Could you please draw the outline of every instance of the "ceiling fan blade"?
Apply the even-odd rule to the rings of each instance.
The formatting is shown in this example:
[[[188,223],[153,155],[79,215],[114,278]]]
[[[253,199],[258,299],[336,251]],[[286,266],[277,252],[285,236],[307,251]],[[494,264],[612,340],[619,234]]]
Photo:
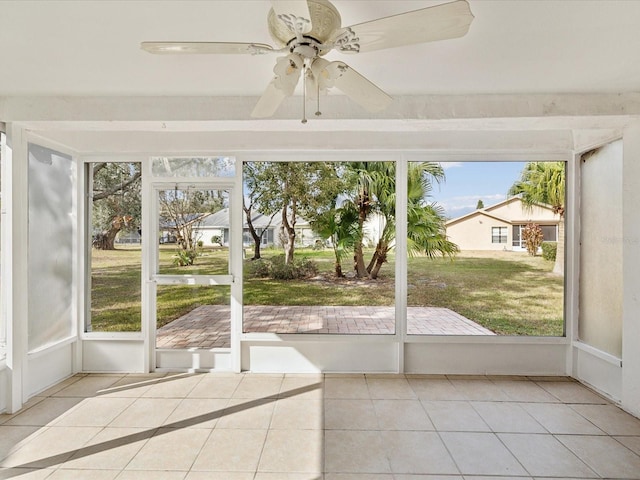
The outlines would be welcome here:
[[[264,118],[271,117],[276,112],[280,105],[288,95],[285,92],[275,87],[273,80],[268,86],[251,113],[251,117],[256,118]]]
[[[260,54],[276,52],[271,45],[255,43],[214,42],[141,42],[141,49],[153,54],[255,54]]]
[[[272,7],[278,19],[282,22],[294,33],[301,35],[312,31],[312,23],[307,0],[271,0]]]
[[[474,17],[466,0],[458,0],[453,2],[408,12],[363,23],[340,29],[331,37],[336,49],[345,53],[351,53],[366,52],[408,45],[461,37],[466,34]]]
[[[328,63],[322,70],[319,77],[316,77],[322,87],[323,81],[327,87],[334,86],[340,90],[365,109],[371,112],[376,112],[381,111],[388,107],[393,99],[382,90],[363,76],[343,62],[337,61]]]

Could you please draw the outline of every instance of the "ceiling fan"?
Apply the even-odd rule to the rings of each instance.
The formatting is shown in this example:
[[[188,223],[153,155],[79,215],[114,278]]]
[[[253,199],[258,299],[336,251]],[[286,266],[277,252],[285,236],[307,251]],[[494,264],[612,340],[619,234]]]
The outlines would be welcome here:
[[[364,53],[383,49],[460,37],[466,34],[474,17],[466,0],[459,0],[341,28],[341,18],[337,9],[327,0],[271,0],[272,7],[267,16],[268,30],[278,48],[259,43],[213,42],[141,42],[141,49],[154,54],[286,54],[277,59],[273,70],[275,75],[251,113],[253,118],[264,118],[272,116],[286,97],[293,95],[299,79],[303,77],[303,109],[302,122],[306,123],[306,96],[317,100],[317,116],[321,115],[319,104],[320,93],[334,86],[370,112],[383,111],[393,99],[379,88],[342,61],[329,61],[321,57],[334,50],[347,54]]]

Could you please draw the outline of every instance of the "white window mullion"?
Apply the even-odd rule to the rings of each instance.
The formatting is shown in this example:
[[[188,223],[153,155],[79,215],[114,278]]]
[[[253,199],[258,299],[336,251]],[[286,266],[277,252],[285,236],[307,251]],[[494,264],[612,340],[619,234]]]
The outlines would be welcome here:
[[[398,341],[398,373],[404,372],[404,348],[407,335],[407,272],[408,254],[407,247],[408,227],[407,223],[408,181],[408,161],[403,157],[396,162],[396,209],[395,213],[396,219],[395,252],[395,315],[396,337]]]

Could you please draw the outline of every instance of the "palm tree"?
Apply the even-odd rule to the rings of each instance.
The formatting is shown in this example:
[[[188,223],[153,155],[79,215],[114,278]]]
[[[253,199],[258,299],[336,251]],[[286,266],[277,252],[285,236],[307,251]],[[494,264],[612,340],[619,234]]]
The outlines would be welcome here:
[[[551,206],[554,213],[559,215],[558,233],[556,257],[553,273],[560,275],[564,275],[564,218],[566,201],[565,196],[565,162],[528,162],[522,172],[520,180],[516,181],[509,190],[509,195],[520,195],[525,206],[532,209],[534,205],[545,204]]]
[[[349,204],[356,206],[359,211],[356,240],[354,244],[354,252],[356,273],[358,277],[367,276],[372,279],[377,278],[381,267],[387,260],[388,253],[393,247],[396,230],[395,216],[396,202],[396,185],[395,164],[388,162],[370,162],[372,163],[353,164],[351,168],[358,178],[356,194]],[[432,179],[438,182],[444,180],[444,171],[439,164],[431,162],[411,162],[408,171],[408,245],[410,254],[425,253],[432,258],[435,254],[452,255],[458,251],[457,246],[446,239],[444,211],[435,204],[426,202],[432,188]],[[363,223],[371,212],[376,212],[384,218],[384,225],[371,260],[365,269],[362,246],[363,232]]]
[[[358,222],[358,212],[348,205],[340,208],[334,208],[320,215],[312,222],[312,226],[315,232],[325,239],[330,241],[334,254],[335,259],[334,266],[335,277],[340,278],[344,276],[342,269],[342,262],[353,249],[357,235],[356,226]]]

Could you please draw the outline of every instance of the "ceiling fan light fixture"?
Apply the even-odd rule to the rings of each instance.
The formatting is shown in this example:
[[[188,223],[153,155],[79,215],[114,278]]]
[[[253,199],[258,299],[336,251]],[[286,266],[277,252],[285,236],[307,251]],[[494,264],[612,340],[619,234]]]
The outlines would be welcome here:
[[[327,0],[271,0],[272,7],[267,16],[268,30],[278,47],[257,43],[229,42],[141,42],[141,48],[149,53],[162,54],[247,54],[253,55],[279,53],[285,55],[278,58],[273,71],[275,75],[258,101],[251,114],[252,118],[265,118],[273,115],[285,99],[293,95],[301,75],[303,82],[303,123],[306,123],[306,100],[316,100],[317,109],[316,115],[320,115],[319,100],[320,92],[335,87],[352,100],[370,112],[378,112],[387,108],[393,99],[381,89],[341,60],[330,62],[321,58],[331,50],[343,53],[359,54],[379,50],[461,37],[466,35],[474,18],[467,0],[458,0],[368,21],[342,28],[339,11]]]

